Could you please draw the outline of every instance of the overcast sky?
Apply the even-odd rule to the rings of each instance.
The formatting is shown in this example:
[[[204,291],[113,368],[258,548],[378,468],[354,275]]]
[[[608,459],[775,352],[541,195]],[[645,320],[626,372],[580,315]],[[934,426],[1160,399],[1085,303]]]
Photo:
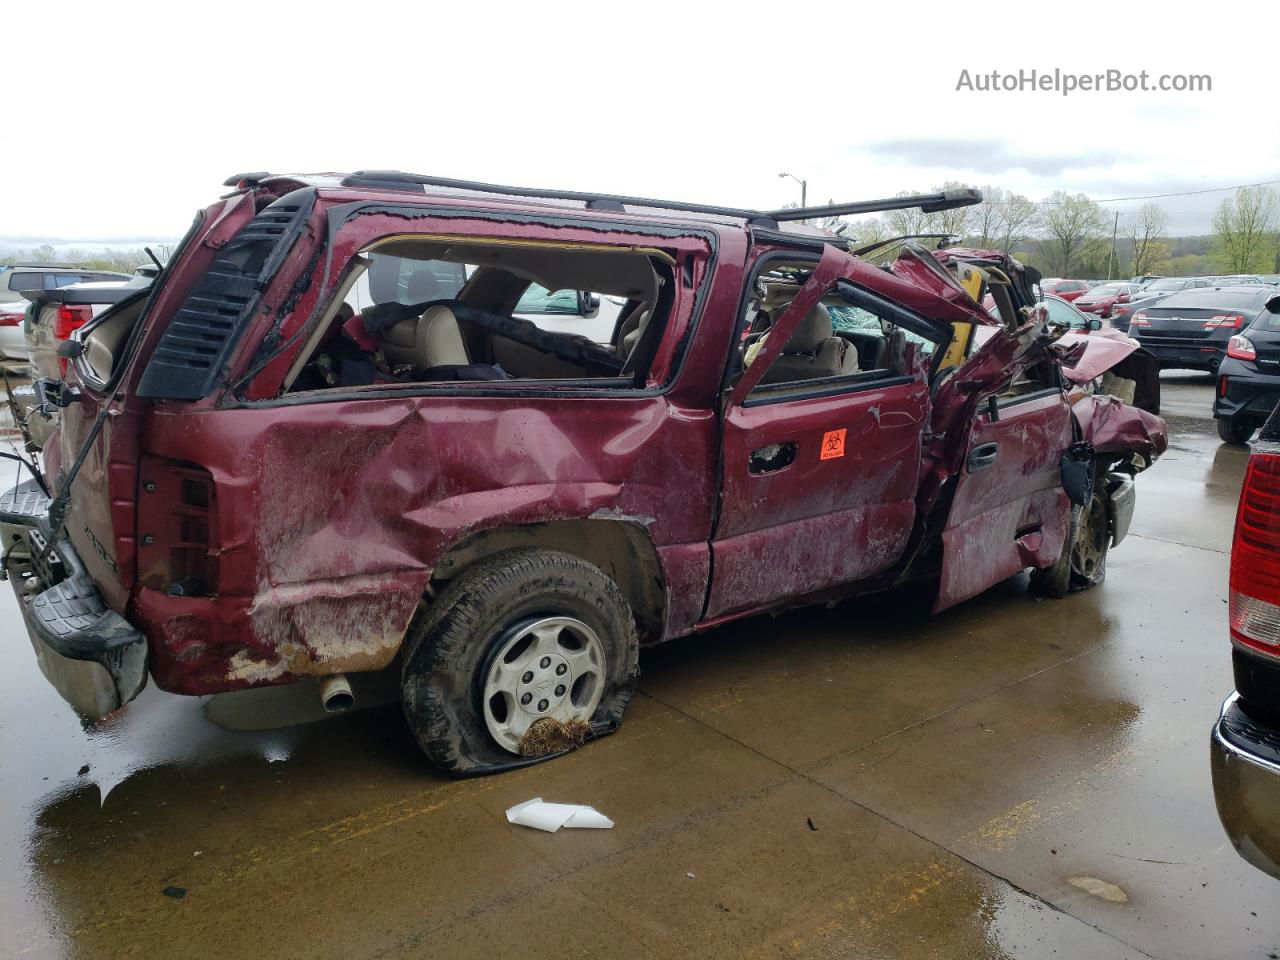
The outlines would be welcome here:
[[[855,4],[537,3],[217,3],[44,4],[15,0],[5,8],[7,149],[0,156],[0,234],[93,239],[178,236],[231,172],[395,168],[444,176],[769,208],[799,199],[799,188],[781,170],[808,179],[810,203],[881,196],[955,180],[1004,186],[1038,199],[1057,188],[1100,198],[1191,190],[1280,178],[1280,123],[1276,119],[1273,43],[1280,21],[1274,5],[1216,3],[1207,14],[1159,16],[1151,6],[1075,2],[1070,5]],[[1055,69],[1085,73],[1108,69],[1212,75],[1211,93],[957,93],[959,73]],[[1203,232],[1222,193],[1164,201],[1176,232]]]

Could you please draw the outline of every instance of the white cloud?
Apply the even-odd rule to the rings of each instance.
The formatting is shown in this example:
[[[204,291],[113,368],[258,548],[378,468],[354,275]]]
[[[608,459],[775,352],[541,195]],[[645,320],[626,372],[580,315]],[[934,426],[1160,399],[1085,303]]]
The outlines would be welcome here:
[[[79,237],[179,234],[233,171],[396,168],[468,178],[770,207],[796,199],[797,186],[776,176],[783,169],[808,177],[811,202],[879,196],[955,179],[999,183],[1036,197],[1060,188],[1096,192],[1119,180],[1158,194],[1169,184],[1218,185],[1279,177],[1280,127],[1271,119],[1272,66],[1265,55],[1242,55],[1257,8],[1214,7],[1213,26],[1155,19],[1147,8],[1080,2],[1066,20],[1060,6],[960,16],[955,5],[755,4],[500,4],[346,3],[181,5],[140,0],[125,9],[97,3],[21,4],[6,10],[6,73],[25,82],[9,89],[10,114],[24,97],[47,105],[55,121],[17,130],[3,161],[0,233]],[[956,93],[958,71],[1053,69],[1087,72],[1112,68],[1213,75],[1210,94]],[[992,142],[992,157],[975,152],[887,155],[871,144]],[[1222,195],[1208,195],[1191,203],[1191,218],[1210,212]]]

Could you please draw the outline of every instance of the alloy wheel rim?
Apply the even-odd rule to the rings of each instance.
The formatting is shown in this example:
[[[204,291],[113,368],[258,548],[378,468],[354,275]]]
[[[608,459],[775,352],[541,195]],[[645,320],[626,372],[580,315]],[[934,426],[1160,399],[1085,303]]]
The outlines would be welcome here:
[[[1089,507],[1082,519],[1082,528],[1079,532],[1073,551],[1072,564],[1075,573],[1090,580],[1094,577],[1103,559],[1107,532],[1105,505],[1100,497],[1094,496],[1090,502]]]
[[[485,673],[482,704],[486,727],[497,744],[510,753],[519,754],[522,737],[535,722],[547,718],[562,722],[588,722],[600,703],[607,666],[603,645],[595,632],[583,622],[572,617],[554,616],[525,621],[512,627],[498,647]]]

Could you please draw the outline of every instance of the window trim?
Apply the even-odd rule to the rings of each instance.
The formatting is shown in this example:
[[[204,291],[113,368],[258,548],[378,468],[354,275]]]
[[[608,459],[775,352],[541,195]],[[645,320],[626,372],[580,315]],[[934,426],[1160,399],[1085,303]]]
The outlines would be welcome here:
[[[811,380],[759,385],[741,401],[744,408],[793,401],[829,398],[917,382],[917,378],[909,374],[895,374],[885,368],[837,377],[818,378]],[[808,389],[796,389],[805,384],[813,386]]]
[[[327,236],[317,245],[317,254],[322,252],[326,279],[332,266],[332,246],[340,228],[361,214],[385,214],[407,216],[414,220],[431,217],[464,218],[489,224],[593,228],[654,239],[653,248],[633,244],[631,253],[647,253],[654,248],[675,267],[680,262],[660,247],[662,239],[694,237],[706,243],[705,265],[700,283],[692,288],[688,324],[677,346],[670,374],[665,382],[655,386],[635,385],[631,379],[609,378],[494,381],[453,381],[437,383],[387,384],[332,388],[253,400],[245,399],[243,391],[287,345],[282,345],[270,356],[253,363],[228,384],[217,404],[219,409],[252,409],[360,399],[397,398],[415,396],[547,398],[636,398],[664,396],[675,390],[685,370],[690,347],[698,335],[720,259],[720,235],[711,227],[624,223],[595,216],[576,216],[570,211],[560,214],[505,213],[439,204],[401,204],[378,201],[357,201],[332,207],[326,213],[328,223]],[[328,306],[318,304],[297,332],[307,329]],[[578,248],[593,245],[590,241],[560,241],[564,246]],[[438,231],[399,235],[411,238],[442,236]],[[486,242],[479,233],[464,235],[476,243]],[[531,245],[554,245],[556,241],[526,240]],[[595,245],[617,250],[625,245],[611,243]],[[359,253],[368,252],[387,238],[381,238]],[[497,387],[496,383],[511,383],[512,387]]]
[[[879,369],[842,376],[768,384],[759,384],[741,400],[741,407],[747,407],[860,393],[873,389],[907,384],[917,380],[912,374]],[[794,263],[818,263],[820,256],[806,251],[772,250],[760,256],[753,265],[743,286],[737,316],[732,330],[721,393],[731,388],[743,371],[736,362],[751,293],[760,274],[769,263],[779,260]],[[933,377],[951,335],[949,323],[945,338],[939,327],[885,296],[843,277],[837,279],[830,289],[837,292],[842,285],[848,287],[856,296],[874,304],[876,309],[899,314],[922,329],[917,330],[891,317],[886,318],[900,327],[927,339],[935,344],[926,385]],[[813,385],[811,389],[796,389],[801,384]],[[868,309],[851,301],[850,306]]]

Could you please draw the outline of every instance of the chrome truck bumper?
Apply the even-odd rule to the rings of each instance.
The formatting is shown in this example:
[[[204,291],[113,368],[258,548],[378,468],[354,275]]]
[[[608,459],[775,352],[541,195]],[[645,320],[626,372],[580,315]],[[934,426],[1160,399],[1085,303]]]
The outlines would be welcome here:
[[[2,574],[11,580],[41,672],[67,702],[89,719],[101,718],[133,699],[145,685],[147,674],[147,647],[144,635],[106,605],[70,542],[58,539],[44,557],[51,532],[48,516],[49,499],[33,479],[0,495],[0,534],[5,546]]]
[[[1246,714],[1240,707],[1238,692],[1226,699],[1211,735],[1211,765],[1214,793],[1220,819],[1233,845],[1246,861],[1280,879],[1280,729],[1260,722]]]

